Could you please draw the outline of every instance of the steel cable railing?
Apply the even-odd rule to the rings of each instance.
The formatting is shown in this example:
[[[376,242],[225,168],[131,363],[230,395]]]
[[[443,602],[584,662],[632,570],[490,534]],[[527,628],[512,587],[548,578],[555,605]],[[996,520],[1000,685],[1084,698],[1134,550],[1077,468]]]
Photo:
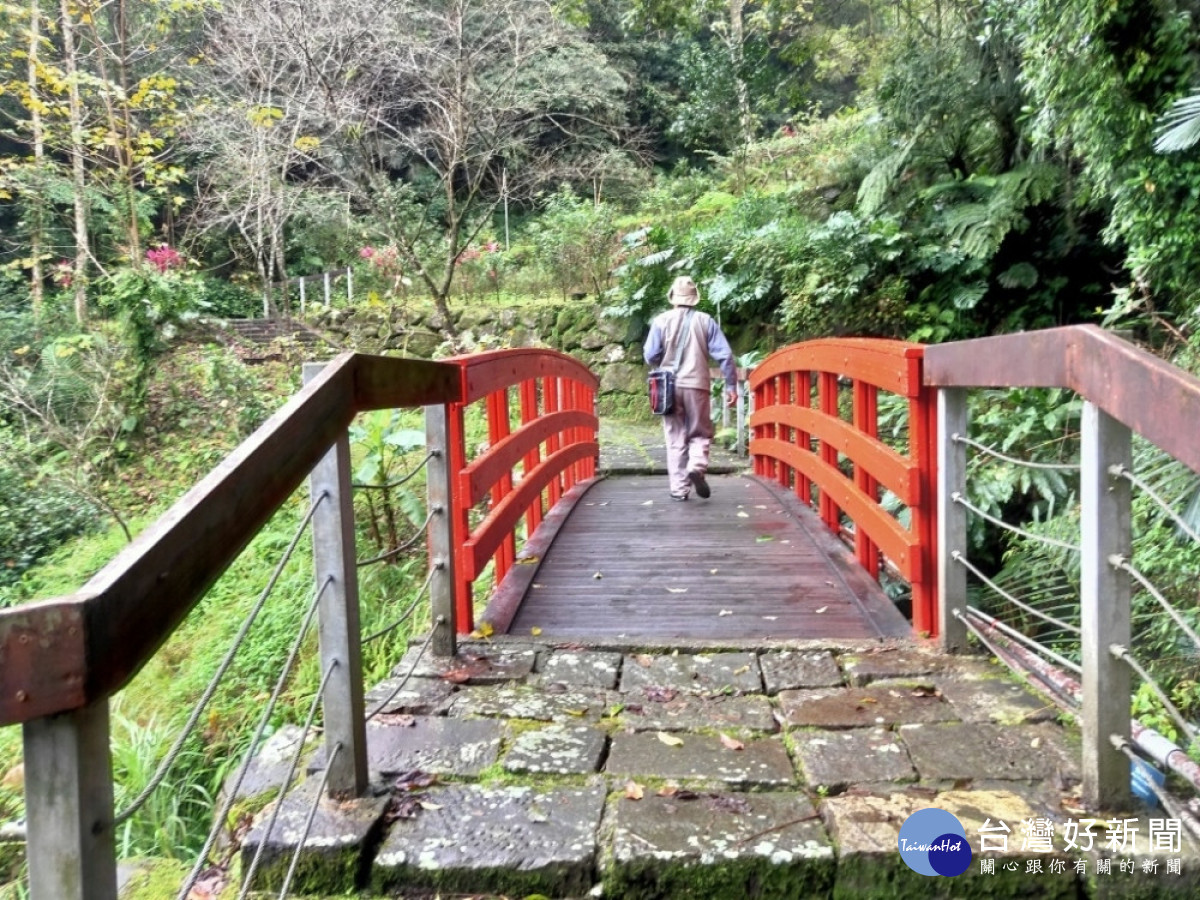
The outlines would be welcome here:
[[[954,432],[949,438],[954,442],[966,445],[991,458],[1024,468],[1047,471],[1063,471],[1078,472],[1080,468],[1079,464],[1073,463],[1049,463],[1025,460],[1005,454],[993,448],[973,440],[966,436]]]
[[[192,712],[176,740],[145,787],[129,805],[115,816],[114,827],[119,827],[131,818],[154,793],[177,761],[187,740],[193,733],[205,708],[213,696],[246,640],[250,630],[272,593],[301,539],[308,529],[317,510],[328,495],[322,493],[312,503],[267,583],[244,620],[229,649],[214,673],[201,697],[193,707]]]
[[[403,677],[389,695],[366,717],[368,721],[372,719],[387,707],[395,697],[401,693],[408,682],[412,678],[431,643],[437,627],[445,623],[439,616],[432,624],[429,632],[407,673]]]
[[[379,485],[356,483],[351,485],[356,490],[377,490],[381,491],[390,490],[403,486],[423,470],[432,458],[436,457],[440,451],[435,449],[428,450],[425,457],[408,473],[394,481]]]
[[[244,758],[232,785],[228,787],[226,799],[215,816],[210,831],[193,867],[177,895],[177,900],[187,900],[208,859],[210,853],[236,799],[239,791],[253,761],[257,749],[299,655],[300,649],[316,615],[322,595],[332,582],[331,578],[325,580],[319,589],[315,590],[296,638],[292,644],[280,675],[267,702],[263,708],[253,736],[246,750]]]
[[[299,864],[301,853],[306,843],[326,788],[334,762],[342,751],[344,745],[340,742],[336,742],[329,752],[325,767],[311,803],[303,828],[299,837],[286,874],[281,886],[278,900],[284,900],[288,895],[288,891]]]
[[[434,516],[441,512],[441,508],[431,508],[423,523],[412,537],[404,543],[388,550],[374,557],[356,562],[357,567],[362,568],[392,559],[414,546],[418,540],[424,536]]]
[[[950,496],[952,501],[962,506],[972,513],[1000,528],[1024,538],[1077,553],[1081,551],[1079,545],[1074,544],[1044,535],[1040,535],[1023,529],[1005,521],[991,514],[967,500],[962,494],[956,492]]]
[[[304,725],[296,744],[296,750],[291,759],[286,773],[281,782],[278,798],[266,823],[262,828],[262,833],[254,854],[243,878],[237,900],[243,900],[249,893],[266,847],[269,842],[293,779],[306,749],[306,743],[330,678],[337,667],[335,660],[327,669],[310,705]],[[301,840],[293,853],[297,858],[304,846]],[[326,774],[331,769],[332,759],[326,759]]]
[[[428,576],[411,604],[398,619],[362,639],[364,645],[370,644],[395,630],[411,618],[418,608],[422,599],[429,588],[435,575],[442,567],[437,564],[431,566]]]

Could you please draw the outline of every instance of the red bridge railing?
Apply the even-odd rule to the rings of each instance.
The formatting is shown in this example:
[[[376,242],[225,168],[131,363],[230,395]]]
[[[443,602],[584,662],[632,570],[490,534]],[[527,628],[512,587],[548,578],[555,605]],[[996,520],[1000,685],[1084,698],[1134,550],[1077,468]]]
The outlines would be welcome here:
[[[932,635],[936,633],[936,498],[935,494],[936,414],[933,391],[922,384],[923,345],[876,339],[821,339],[785,347],[765,359],[749,377],[754,397],[749,450],[755,473],[794,490],[802,501],[815,507],[824,523],[837,535],[843,533],[843,516],[853,524],[853,541],[857,560],[877,578],[883,556],[912,587],[912,629]],[[906,401],[907,439],[887,442],[879,438],[879,391],[890,393]],[[883,488],[890,492],[909,512],[907,523],[883,507]]]
[[[474,629],[474,583],[483,573],[489,561],[494,561],[493,582],[499,584],[515,563],[519,530],[531,536],[551,507],[576,484],[595,477],[599,452],[595,401],[598,379],[588,368],[568,355],[542,349],[493,351],[445,360],[462,368],[462,397],[450,406],[450,465],[454,480],[451,509],[454,542],[460,549],[454,595],[457,630],[463,634]],[[487,441],[481,446],[469,446],[467,432],[469,406],[481,403],[487,424]],[[487,501],[481,516],[471,513]]]

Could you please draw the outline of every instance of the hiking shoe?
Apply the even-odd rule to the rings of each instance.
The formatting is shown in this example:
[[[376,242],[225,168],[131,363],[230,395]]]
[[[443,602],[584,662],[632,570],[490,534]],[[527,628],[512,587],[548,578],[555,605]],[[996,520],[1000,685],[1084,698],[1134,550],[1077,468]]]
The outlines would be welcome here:
[[[684,493],[679,494],[673,493],[668,493],[672,500],[679,501],[688,501],[688,494]]]
[[[706,480],[704,473],[694,470],[687,473],[688,479],[694,487],[699,497],[707,499],[711,496],[711,492]]]

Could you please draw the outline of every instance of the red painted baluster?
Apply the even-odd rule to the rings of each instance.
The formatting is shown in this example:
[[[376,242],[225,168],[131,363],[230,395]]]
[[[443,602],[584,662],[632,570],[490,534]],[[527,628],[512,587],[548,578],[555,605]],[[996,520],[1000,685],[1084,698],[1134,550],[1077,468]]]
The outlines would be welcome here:
[[[936,412],[935,391],[922,385],[918,374],[915,392],[909,403],[910,431],[910,453],[919,470],[919,498],[911,507],[911,528],[919,543],[919,551],[912,580],[912,615],[914,631],[936,637],[938,632],[936,609],[936,499],[934,495],[936,482]]]
[[[551,414],[560,410],[559,379],[553,375],[543,379],[543,388],[545,411],[547,415]],[[549,507],[556,505],[562,496],[562,481],[561,476],[551,480],[549,484]],[[547,438],[547,456],[551,456],[562,447],[562,439],[559,433],[555,432]]]
[[[449,461],[453,490],[450,510],[452,538],[456,547],[463,548],[469,533],[469,516],[470,500],[464,471],[466,466],[466,453],[463,403],[452,403],[449,408]],[[474,629],[472,587],[473,575],[470,571],[469,561],[464,554],[458,564],[453,591],[457,632],[468,633]]]
[[[832,418],[839,418],[838,399],[838,377],[837,373],[821,372],[819,376],[819,397],[820,409],[823,414]],[[840,510],[828,490],[821,490],[819,500],[820,516],[830,530],[836,535],[840,535]],[[820,441],[819,451],[821,460],[834,469],[838,469],[838,452],[836,446],[825,440]]]
[[[806,370],[796,373],[796,405],[808,409],[812,407],[812,373]],[[795,489],[798,497],[807,505],[812,504],[811,480],[802,473],[798,471]],[[812,453],[811,433],[799,429],[796,436],[796,443],[802,453],[807,455]]]
[[[538,418],[538,397],[536,380],[530,379],[522,382],[519,389],[519,395],[522,425],[529,425]],[[526,512],[526,527],[528,535],[532,535],[543,520],[545,510],[542,497],[540,493]],[[523,457],[523,475],[527,478],[540,462],[540,447],[534,447]]]
[[[858,431],[873,439],[878,439],[878,390],[875,386],[857,380],[854,384],[853,408],[854,424]],[[860,523],[856,523],[855,538],[855,554],[860,564],[877,579],[879,574],[879,557],[878,546],[869,537]],[[877,504],[879,500],[879,482],[869,474],[858,461],[854,461],[855,486]]]
[[[488,432],[490,444],[489,451],[500,444],[510,433],[508,398],[507,387],[488,394],[487,401]],[[505,538],[494,555],[495,567],[494,583],[499,584],[511,568],[515,558],[515,539],[511,531]],[[505,472],[493,487],[491,493],[491,509],[495,508],[512,493],[513,485],[511,472]]]

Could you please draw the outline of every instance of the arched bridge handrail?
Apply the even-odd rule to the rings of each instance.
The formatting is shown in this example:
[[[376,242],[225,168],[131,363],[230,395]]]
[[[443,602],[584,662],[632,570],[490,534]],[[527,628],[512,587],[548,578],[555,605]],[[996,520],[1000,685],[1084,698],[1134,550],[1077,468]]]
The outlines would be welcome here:
[[[451,364],[346,353],[339,356],[223,461],[73,595],[0,611],[0,724],[14,724],[80,708],[120,690],[149,659],[265,523],[306,478],[358,412],[389,407],[415,407],[452,402],[461,396],[461,367]]]
[[[756,399],[750,421],[751,431],[750,453],[755,473],[795,490],[802,501],[811,504],[815,485],[821,518],[834,533],[840,533],[843,513],[854,522],[856,558],[875,576],[879,574],[881,552],[913,586],[913,630],[932,634],[936,632],[934,464],[935,460],[933,392],[922,383],[924,346],[905,342],[859,338],[833,338],[804,342],[777,350],[755,369],[749,380]],[[907,453],[901,453],[878,438],[878,394],[880,389],[908,400],[909,430]],[[911,512],[908,527],[881,506],[881,487],[890,490]],[[844,417],[841,388],[849,381],[849,421]],[[843,473],[843,460],[850,464],[851,474]]]
[[[457,629],[469,633],[474,625],[473,582],[482,574],[489,561],[494,561],[494,584],[499,584],[515,564],[517,531],[523,519],[527,536],[533,534],[547,513],[572,487],[595,476],[598,463],[598,419],[594,408],[599,379],[581,362],[563,353],[539,348],[493,351],[448,359],[462,370],[462,394],[450,411],[450,463],[455,483],[451,513],[456,545],[462,550],[454,590]],[[478,455],[471,460],[467,443],[465,411],[470,404],[483,401],[487,420],[487,439]],[[471,524],[471,510],[486,499],[489,509],[480,522]],[[512,403],[516,399],[520,422],[512,428]],[[519,462],[519,476],[513,473]]]
[[[1070,389],[1196,471],[1200,471],[1200,446],[1191,430],[1178,427],[1181,422],[1200,422],[1200,380],[1097,326],[1079,325],[930,346],[926,349],[925,383],[938,387],[1045,387]]]

